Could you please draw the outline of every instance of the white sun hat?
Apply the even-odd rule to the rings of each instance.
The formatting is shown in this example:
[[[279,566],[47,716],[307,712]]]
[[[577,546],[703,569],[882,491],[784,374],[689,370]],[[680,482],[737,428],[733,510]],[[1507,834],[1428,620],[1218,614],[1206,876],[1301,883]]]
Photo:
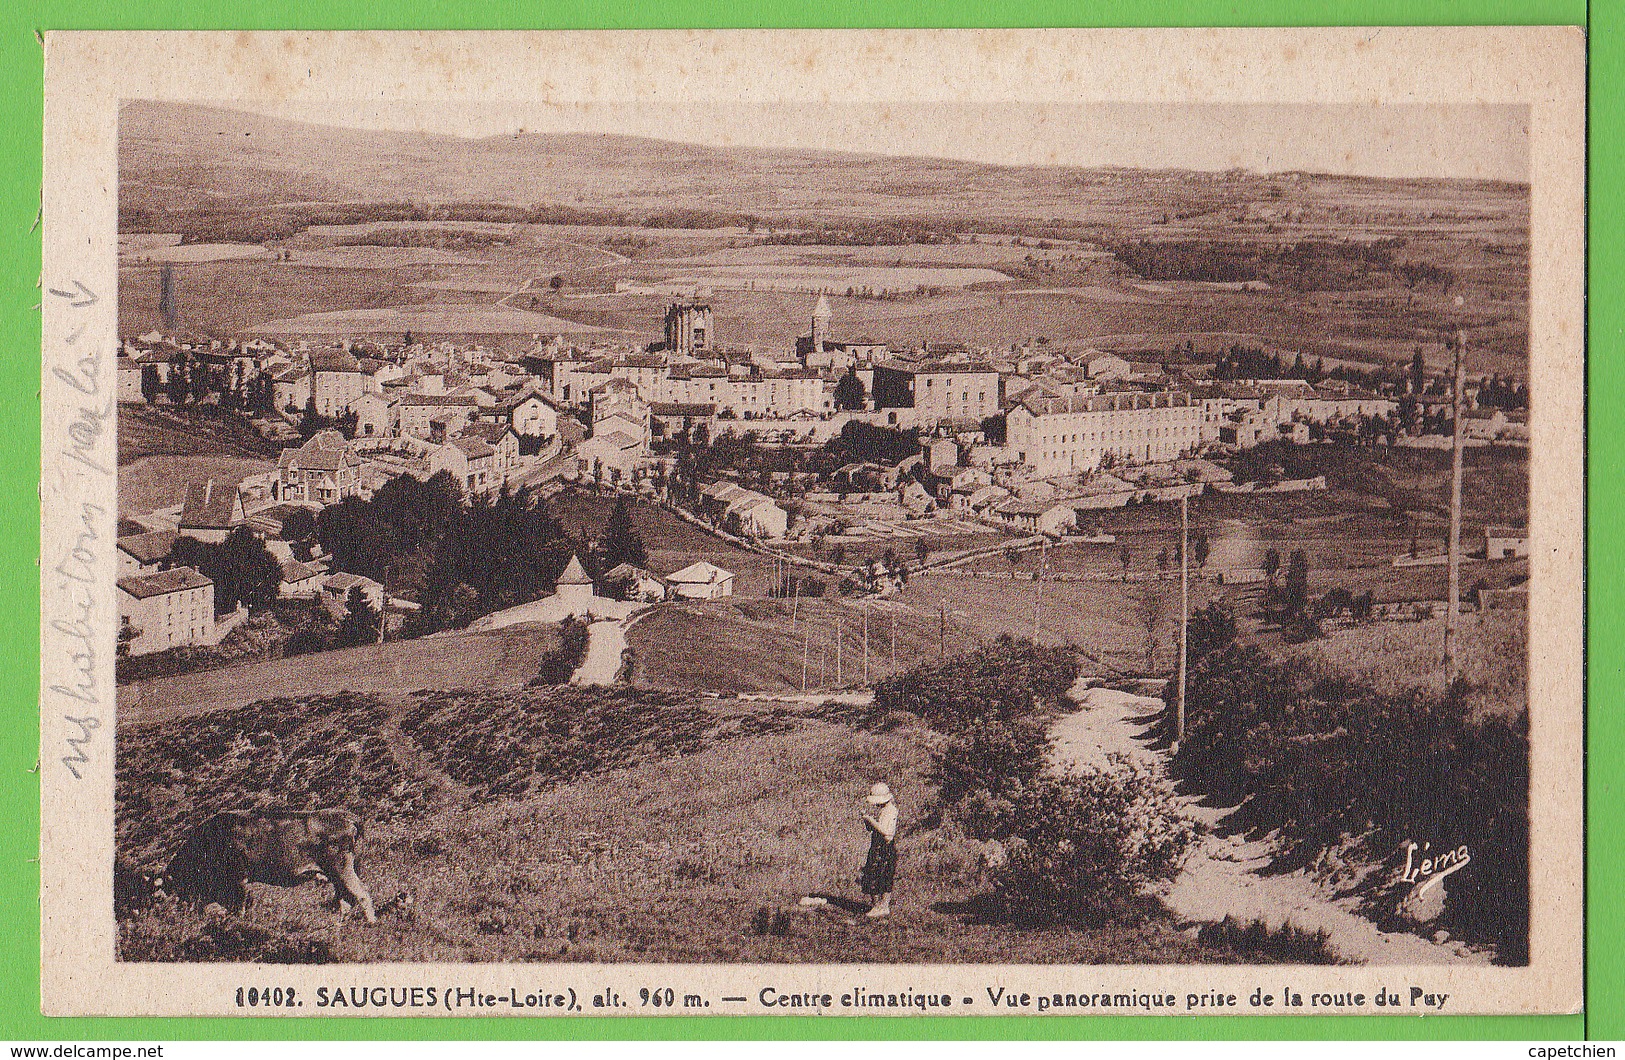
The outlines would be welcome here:
[[[866,799],[871,805],[882,806],[894,800],[891,790],[885,782],[875,783]]]

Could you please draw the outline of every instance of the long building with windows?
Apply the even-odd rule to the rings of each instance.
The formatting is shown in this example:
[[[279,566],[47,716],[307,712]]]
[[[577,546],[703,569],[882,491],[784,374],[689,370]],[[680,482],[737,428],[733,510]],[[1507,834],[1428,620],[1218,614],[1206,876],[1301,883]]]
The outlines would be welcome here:
[[[1109,453],[1115,463],[1148,463],[1175,459],[1199,446],[1201,440],[1202,408],[1187,392],[1170,391],[1108,393],[1085,396],[1036,396],[1023,400],[1007,413],[1007,450],[1020,462],[1042,475],[1087,471],[1100,467]]]

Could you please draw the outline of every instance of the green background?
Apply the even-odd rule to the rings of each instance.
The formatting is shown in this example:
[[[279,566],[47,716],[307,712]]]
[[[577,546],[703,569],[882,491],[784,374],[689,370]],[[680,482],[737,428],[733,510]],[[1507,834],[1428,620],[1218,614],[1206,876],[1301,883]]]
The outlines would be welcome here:
[[[0,183],[0,421],[14,424],[0,458],[0,601],[0,671],[6,714],[0,733],[0,999],[0,1038],[45,1042],[80,1039],[381,1038],[479,1039],[540,1038],[1403,1038],[1624,1039],[1625,905],[1619,898],[1623,820],[1618,789],[1625,744],[1620,677],[1622,654],[1621,586],[1610,557],[1625,543],[1625,506],[1607,482],[1589,493],[1588,555],[1605,557],[1588,571],[1588,829],[1587,1013],[1570,1017],[1090,1017],[866,1018],[674,1017],[659,1019],[48,1019],[40,1016],[38,973],[38,531],[39,235],[36,227],[41,167],[42,52],[36,34],[51,29],[440,29],[740,27],[961,27],[1283,25],[1576,24],[1590,26],[1591,188],[1600,189],[1589,214],[1589,339],[1610,343],[1625,329],[1625,303],[1615,296],[1625,272],[1621,222],[1625,121],[1617,91],[1625,58],[1620,5],[1567,0],[1455,3],[1444,0],[1283,0],[1054,3],[975,0],[879,0],[816,3],[678,0],[607,6],[599,0],[444,5],[413,0],[330,0],[317,6],[279,0],[174,0],[168,3],[43,3],[25,0],[0,11],[0,153],[6,179]],[[1625,371],[1606,357],[1589,360],[1589,451],[1606,470],[1625,458]]]

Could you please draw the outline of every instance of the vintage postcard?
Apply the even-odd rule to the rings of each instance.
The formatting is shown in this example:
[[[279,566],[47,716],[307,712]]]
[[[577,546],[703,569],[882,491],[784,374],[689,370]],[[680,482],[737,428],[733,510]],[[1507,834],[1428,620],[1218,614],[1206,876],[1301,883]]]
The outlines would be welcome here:
[[[49,1014],[417,1015],[1543,1013],[1579,1009],[1582,967],[1584,37],[1567,28],[434,34],[61,33],[46,38],[41,517],[43,1006]]]

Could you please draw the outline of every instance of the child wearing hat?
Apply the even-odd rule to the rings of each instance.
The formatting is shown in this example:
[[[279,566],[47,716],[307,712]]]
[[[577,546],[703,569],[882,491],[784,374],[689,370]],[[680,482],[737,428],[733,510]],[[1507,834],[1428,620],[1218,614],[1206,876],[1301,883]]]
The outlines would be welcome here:
[[[861,892],[874,898],[874,903],[866,915],[871,918],[881,918],[889,915],[897,861],[896,838],[898,812],[891,790],[885,782],[875,783],[865,801],[877,809],[873,815],[865,814],[862,819],[870,831],[870,847],[860,878]]]

